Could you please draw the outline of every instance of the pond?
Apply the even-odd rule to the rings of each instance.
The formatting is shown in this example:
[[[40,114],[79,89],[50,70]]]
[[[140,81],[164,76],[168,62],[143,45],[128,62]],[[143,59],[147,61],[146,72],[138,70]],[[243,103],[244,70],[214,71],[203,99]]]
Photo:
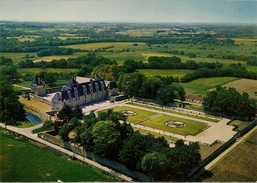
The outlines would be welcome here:
[[[24,114],[26,114],[26,118],[31,122],[37,124],[41,123],[42,121],[39,117],[31,113],[27,112]]]

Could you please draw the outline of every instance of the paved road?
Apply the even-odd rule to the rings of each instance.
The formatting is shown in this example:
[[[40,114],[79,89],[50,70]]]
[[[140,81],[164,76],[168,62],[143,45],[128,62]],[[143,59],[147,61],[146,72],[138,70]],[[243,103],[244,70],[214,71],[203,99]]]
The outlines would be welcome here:
[[[32,134],[32,130],[38,128],[42,126],[42,123],[38,125],[33,127],[27,128],[19,128],[11,126],[7,126],[7,129],[15,132],[25,136],[29,138],[53,148],[66,154],[69,156],[74,156],[74,153],[56,145],[50,143],[38,137],[37,134]],[[114,174],[119,178],[122,180],[131,181],[133,179],[125,175],[115,171],[98,163],[84,157],[79,155],[75,155],[76,158],[83,162],[103,171],[107,173]],[[2,123],[0,123],[0,126],[4,127],[6,126]]]

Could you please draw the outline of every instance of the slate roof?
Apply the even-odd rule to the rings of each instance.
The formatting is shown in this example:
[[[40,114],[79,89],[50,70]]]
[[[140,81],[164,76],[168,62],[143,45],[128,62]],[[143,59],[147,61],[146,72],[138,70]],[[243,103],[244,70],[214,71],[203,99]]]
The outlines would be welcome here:
[[[101,91],[106,90],[105,83],[103,79],[96,80],[92,80],[88,82],[79,83],[73,78],[67,87],[63,87],[61,91],[57,92],[59,93],[58,95],[62,94],[59,96],[59,100],[67,100],[70,98],[75,98],[77,95],[77,97],[84,96],[87,94],[94,93],[98,91],[96,90]]]

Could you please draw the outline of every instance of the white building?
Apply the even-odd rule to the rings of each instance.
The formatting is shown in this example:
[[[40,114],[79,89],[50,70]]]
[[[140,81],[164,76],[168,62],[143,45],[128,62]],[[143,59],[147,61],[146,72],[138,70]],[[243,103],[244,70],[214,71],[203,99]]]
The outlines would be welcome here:
[[[64,86],[63,87],[60,91],[56,92],[52,99],[51,98],[52,106],[52,110],[58,111],[62,109],[65,105],[67,105],[71,107],[75,107],[77,105],[81,105],[101,100],[106,99],[107,95],[107,88],[105,85],[105,81],[102,79],[91,79],[79,77],[74,77],[70,82],[68,85]]]

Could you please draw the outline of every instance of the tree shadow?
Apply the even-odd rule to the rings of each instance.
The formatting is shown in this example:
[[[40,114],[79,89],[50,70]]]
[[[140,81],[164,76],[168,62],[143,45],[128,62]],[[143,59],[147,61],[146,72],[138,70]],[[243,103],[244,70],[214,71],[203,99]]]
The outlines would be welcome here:
[[[213,177],[214,174],[211,172],[213,171],[205,170],[205,172],[199,176],[197,180],[195,181],[200,182],[201,182],[212,177]]]

